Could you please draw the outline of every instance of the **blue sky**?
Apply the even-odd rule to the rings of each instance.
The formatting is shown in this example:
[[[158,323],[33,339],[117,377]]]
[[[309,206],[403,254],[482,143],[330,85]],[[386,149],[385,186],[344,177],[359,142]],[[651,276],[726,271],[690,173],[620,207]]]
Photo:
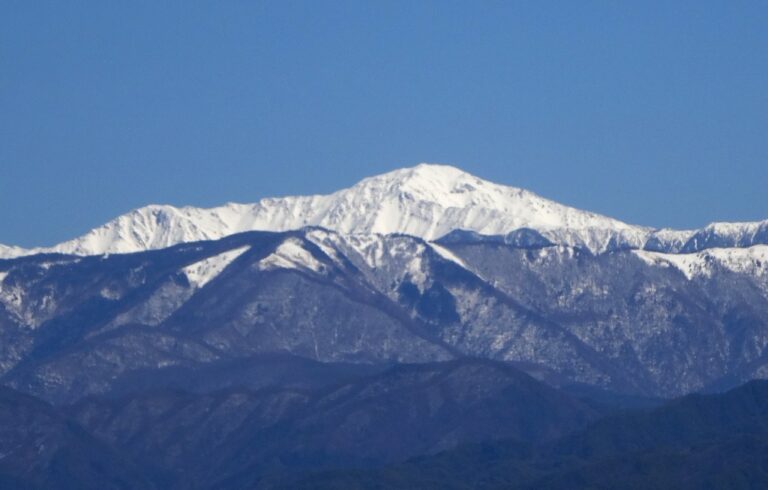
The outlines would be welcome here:
[[[330,192],[370,175],[424,161],[450,163],[488,179],[525,188],[564,203],[648,226],[696,227],[715,220],[758,220],[768,216],[768,2],[624,2],[316,1],[257,2],[83,2],[5,1],[0,12],[0,242],[27,246],[52,244],[82,233],[125,211],[150,203],[210,206],[230,201],[251,202],[265,196]]]

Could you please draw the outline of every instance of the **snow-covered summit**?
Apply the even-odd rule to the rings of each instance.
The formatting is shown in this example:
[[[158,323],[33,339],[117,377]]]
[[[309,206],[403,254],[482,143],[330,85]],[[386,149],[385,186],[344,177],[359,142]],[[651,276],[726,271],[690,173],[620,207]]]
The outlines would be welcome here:
[[[610,218],[564,206],[523,189],[491,183],[448,165],[421,164],[414,167],[395,171],[366,179],[349,189],[336,194],[341,198],[336,205],[338,210],[358,215],[356,223],[349,222],[348,229],[338,230],[345,232],[376,232],[381,233],[402,232],[431,240],[457,229],[471,230],[483,234],[499,234],[525,227],[539,229],[560,229],[608,228],[627,231],[631,226]],[[335,223],[327,222],[319,225],[333,228]]]
[[[252,204],[229,204],[209,209],[152,205],[129,212],[80,237],[46,249],[0,249],[0,256],[15,256],[41,252],[56,252],[80,255],[133,252],[167,247],[178,243],[219,238],[235,233],[254,230],[283,231],[317,225],[343,234],[402,233],[433,240],[456,230],[465,230],[485,235],[505,235],[519,229],[534,229],[553,243],[583,247],[597,253],[616,247],[642,248],[651,241],[658,248],[668,250],[671,246],[680,247],[696,233],[664,231],[656,234],[649,228],[630,225],[611,218],[565,206],[518,188],[492,183],[448,165],[420,164],[414,167],[397,170],[365,179],[351,187],[328,195],[296,196],[264,199]]]

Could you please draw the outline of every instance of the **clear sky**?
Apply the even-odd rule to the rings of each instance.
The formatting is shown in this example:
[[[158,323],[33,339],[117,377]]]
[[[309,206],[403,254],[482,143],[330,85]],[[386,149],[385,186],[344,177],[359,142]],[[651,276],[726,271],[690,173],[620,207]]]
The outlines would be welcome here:
[[[0,242],[25,246],[48,245],[73,237],[130,209],[151,203],[210,206],[230,201],[251,202],[268,196],[330,192],[373,174],[426,161],[452,164],[491,180],[528,189],[555,200],[634,223],[655,226],[696,227],[715,220],[768,219],[768,1],[577,2],[379,1],[157,2],[5,1],[0,4]]]

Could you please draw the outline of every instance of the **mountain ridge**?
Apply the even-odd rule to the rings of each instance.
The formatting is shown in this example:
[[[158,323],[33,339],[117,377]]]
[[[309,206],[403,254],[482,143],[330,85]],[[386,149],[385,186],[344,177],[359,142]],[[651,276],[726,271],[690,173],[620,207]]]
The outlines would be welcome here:
[[[199,208],[191,206],[150,205],[130,211],[79,237],[53,246],[27,249],[0,244],[0,258],[10,258],[41,253],[59,253],[83,256],[133,252],[163,248],[181,243],[215,239],[245,231],[287,231],[312,225],[347,234],[402,233],[432,241],[458,230],[465,230],[485,236],[504,236],[522,230],[534,230],[551,243],[581,248],[597,253],[628,248],[670,253],[688,253],[716,247],[743,247],[768,243],[768,221],[737,223],[713,223],[699,230],[656,229],[628,224],[609,217],[563,205],[521,188],[498,184],[479,178],[452,166],[422,163],[418,165],[366,178],[350,187],[325,195],[270,197],[251,204],[230,203],[212,208]]]
[[[42,255],[0,261],[0,370],[3,382],[55,402],[108,391],[145,372],[155,376],[169,368],[182,369],[279,352],[320,361],[371,364],[394,362],[426,362],[471,356],[522,363],[557,384],[566,381],[642,396],[674,396],[698,390],[726,387],[768,374],[768,246],[715,251],[677,256],[632,250],[596,255],[564,246],[529,248],[486,242],[438,244],[407,235],[344,235],[317,228],[285,232],[251,232],[140,253],[89,257]]]

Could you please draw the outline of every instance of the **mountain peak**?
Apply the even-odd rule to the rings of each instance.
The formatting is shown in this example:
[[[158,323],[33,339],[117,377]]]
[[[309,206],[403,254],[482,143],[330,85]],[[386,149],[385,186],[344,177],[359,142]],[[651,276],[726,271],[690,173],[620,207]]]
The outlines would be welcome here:
[[[402,233],[432,240],[458,229],[490,235],[506,234],[517,229],[560,230],[634,230],[631,226],[606,217],[564,206],[521,189],[489,182],[450,165],[422,163],[415,166],[396,170],[364,179],[351,187],[326,195],[267,198],[253,204],[231,204],[209,209],[153,205],[138,209],[121,216],[77,239],[46,249],[37,249],[29,252],[56,252],[80,255],[129,252],[167,247],[178,243],[219,238],[231,234],[251,230],[283,231],[310,226],[319,226],[345,234],[376,233],[382,234]],[[600,248],[606,240],[602,235],[586,239],[577,233],[566,240],[567,244]]]
[[[412,176],[417,175],[435,175],[439,174],[448,175],[466,175],[472,177],[470,174],[454,166],[446,164],[425,162],[421,162],[413,166],[396,169],[378,176],[380,177],[390,175],[395,176],[404,175],[408,175]]]
[[[351,188],[368,187],[377,185],[395,188],[427,189],[449,191],[457,185],[468,182],[492,184],[453,166],[439,164],[421,163],[415,166],[395,170],[382,174],[366,178]]]
[[[721,228],[735,237],[736,233],[725,225],[719,225],[714,237],[707,235],[698,236],[689,232],[661,232],[654,235],[652,229],[630,225],[608,217],[562,205],[523,189],[494,183],[475,176],[453,166],[441,164],[421,163],[415,166],[399,169],[367,178],[348,188],[326,195],[267,198],[251,204],[228,204],[214,208],[176,207],[164,205],[152,205],[129,212],[78,238],[46,249],[25,250],[0,246],[0,257],[10,257],[43,252],[54,252],[78,255],[95,255],[109,253],[125,253],[162,248],[185,242],[217,239],[231,234],[253,230],[282,231],[317,226],[345,234],[408,234],[432,241],[458,229],[484,235],[505,235],[523,229],[534,230],[550,243],[584,248],[597,252],[618,248],[642,248],[652,239],[652,250],[678,250],[692,236],[707,246],[721,246],[732,243],[743,246],[768,233],[768,229],[734,224],[744,238],[722,241]]]
[[[414,201],[421,201],[426,204],[435,204],[445,207],[458,207],[477,206],[514,211],[510,209],[504,209],[505,200],[519,197],[525,194],[532,198],[543,199],[534,194],[515,187],[499,185],[480,178],[453,166],[441,164],[421,163],[415,166],[396,170],[364,179],[346,191],[352,193],[362,193],[384,199],[388,197]]]

